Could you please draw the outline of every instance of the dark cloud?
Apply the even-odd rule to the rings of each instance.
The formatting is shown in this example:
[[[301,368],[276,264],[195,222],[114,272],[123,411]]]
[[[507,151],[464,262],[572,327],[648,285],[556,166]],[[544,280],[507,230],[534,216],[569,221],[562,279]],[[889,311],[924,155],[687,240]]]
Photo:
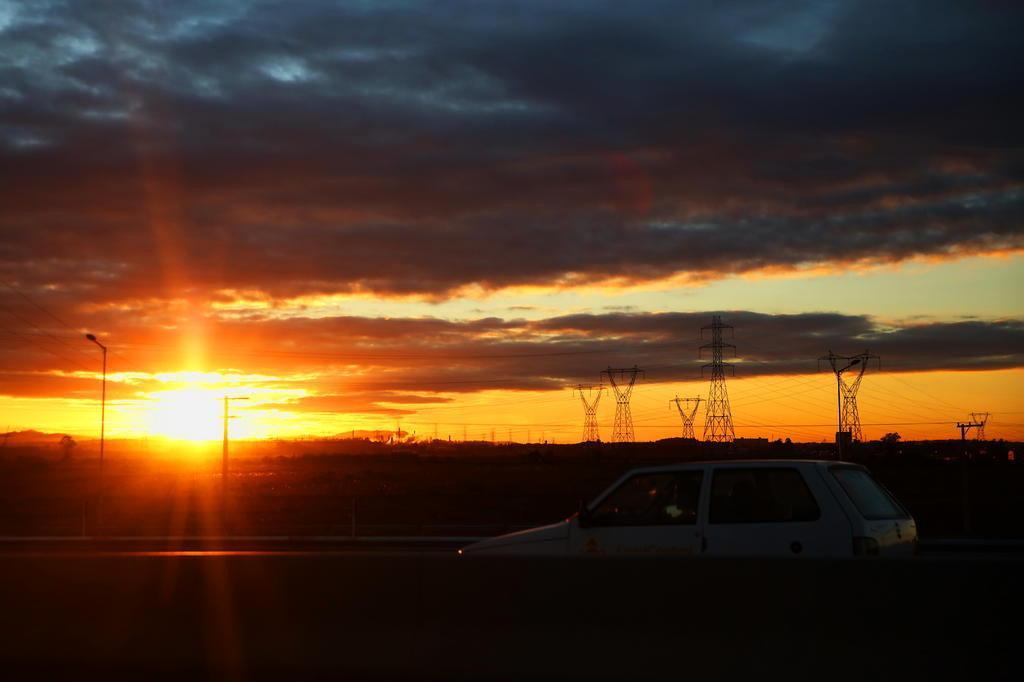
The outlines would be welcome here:
[[[441,404],[452,401],[449,397],[423,396],[413,394],[368,393],[358,391],[342,394],[328,394],[306,397],[290,402],[275,404],[263,404],[263,408],[275,408],[294,411],[328,413],[352,413],[397,416],[415,413],[415,409],[398,407],[394,405],[420,405]]]
[[[415,410],[416,405],[447,400],[437,394],[494,390],[553,390],[577,383],[597,383],[602,368],[641,365],[652,382],[676,382],[700,380],[702,360],[699,349],[710,337],[700,329],[711,321],[709,313],[609,313],[561,316],[534,321],[489,318],[459,322],[426,319],[306,318],[229,321],[210,317],[178,330],[154,332],[152,326],[121,320],[110,330],[112,372],[147,372],[115,380],[114,396],[127,397],[159,389],[159,380],[148,374],[181,369],[183,352],[198,334],[203,346],[203,366],[235,374],[250,388],[314,390],[318,394],[292,406],[313,411],[354,411],[395,415]],[[736,378],[819,372],[818,359],[830,350],[848,356],[868,349],[881,356],[884,372],[999,370],[1024,367],[1024,319],[886,323],[869,317],[822,313],[773,315],[744,311],[725,311],[723,321],[735,328],[726,338],[735,345]],[[43,329],[35,344],[8,344],[0,348],[0,394],[30,396],[83,396],[91,389],[83,369],[96,372],[99,357],[91,348],[77,350],[65,345],[58,329]],[[54,375],[78,371],[74,378]]]
[[[613,278],[640,281],[683,273],[706,278],[762,268],[996,251],[1024,247],[1024,156],[1021,9],[1013,3],[758,2],[547,3],[250,3],[22,3],[0,16],[0,275],[60,304],[207,295],[224,288],[261,291],[276,296],[315,292],[365,291],[445,296],[467,285],[567,284]]]

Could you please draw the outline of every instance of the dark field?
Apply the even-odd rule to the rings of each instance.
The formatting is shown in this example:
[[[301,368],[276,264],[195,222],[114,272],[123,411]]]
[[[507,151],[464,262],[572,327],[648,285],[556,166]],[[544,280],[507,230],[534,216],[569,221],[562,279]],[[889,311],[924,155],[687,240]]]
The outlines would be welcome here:
[[[409,449],[350,444],[347,454],[238,458],[224,499],[217,460],[148,461],[115,455],[105,468],[103,508],[97,513],[98,465],[93,459],[62,463],[37,456],[7,457],[0,467],[0,522],[6,538],[0,564],[0,665],[16,678],[95,677],[244,679],[271,678],[525,680],[739,679],[1018,679],[1022,667],[1015,621],[1024,606],[1023,561],[1018,554],[953,553],[902,560],[693,560],[659,557],[482,560],[439,551],[333,551],[202,551],[206,541],[139,545],[201,551],[114,551],[125,536],[297,536],[346,535],[367,535],[483,535],[564,518],[630,467],[726,453],[684,452],[674,443],[615,448],[470,446]],[[952,537],[960,533],[961,463],[936,457],[865,458],[876,473],[912,508],[926,537]],[[1023,467],[1014,462],[978,458],[970,465],[975,535],[1021,537]],[[13,542],[10,536],[110,535],[108,542]]]
[[[0,459],[0,536],[67,535],[352,535],[487,535],[562,519],[575,512],[580,500],[592,498],[630,467],[713,457],[820,457],[832,454],[821,446],[769,444],[760,450],[731,453],[693,443],[673,441],[625,446],[495,446],[481,444],[392,447],[358,441],[335,444],[338,454],[302,454],[294,456],[243,456],[233,461],[224,497],[218,452],[175,459],[172,452],[150,460],[115,449],[105,465],[102,504],[99,500],[99,465],[93,457],[63,463],[44,453],[7,451]],[[926,538],[962,536],[962,466],[955,458],[959,442],[902,445],[900,453],[864,449],[857,455],[910,509],[918,521],[921,535]],[[1005,460],[1007,444],[996,444],[984,450],[975,445],[976,454],[969,467],[972,533],[982,537],[1024,537],[1024,464]]]

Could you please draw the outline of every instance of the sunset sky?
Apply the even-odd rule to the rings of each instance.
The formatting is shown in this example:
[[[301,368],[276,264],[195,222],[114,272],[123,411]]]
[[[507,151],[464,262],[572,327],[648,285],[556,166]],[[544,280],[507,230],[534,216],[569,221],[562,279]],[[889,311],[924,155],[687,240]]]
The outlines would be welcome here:
[[[708,395],[698,332],[716,313],[735,328],[735,372],[728,384],[737,436],[829,440],[835,430],[835,377],[816,362],[826,352],[879,354],[860,390],[860,414],[868,439],[896,430],[906,438],[953,438],[970,412],[991,412],[987,436],[1024,439],[1024,8],[1013,2],[799,2],[794,0],[735,2],[158,2],[0,2],[0,431],[28,429],[98,436],[100,351],[83,337],[91,331],[110,348],[107,433],[111,437],[219,438],[221,395],[247,396],[232,427],[240,438],[320,436],[383,428],[451,438],[579,441],[584,412],[568,386],[599,382],[602,368],[638,365],[647,371],[631,403],[639,440],[680,435],[670,398]],[[598,411],[603,438],[610,439],[615,402],[606,394]]]

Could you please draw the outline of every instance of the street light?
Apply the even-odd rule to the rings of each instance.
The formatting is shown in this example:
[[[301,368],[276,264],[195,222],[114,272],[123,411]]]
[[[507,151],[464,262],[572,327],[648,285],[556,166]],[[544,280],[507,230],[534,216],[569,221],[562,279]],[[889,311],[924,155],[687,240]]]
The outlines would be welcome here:
[[[97,341],[95,335],[86,333],[85,338],[94,343],[103,351],[103,385],[102,392],[99,403],[99,471],[103,472],[103,440],[106,429],[106,346]]]
[[[105,448],[105,395],[107,360],[107,347],[98,341],[96,336],[88,332],[85,337],[100,348],[102,352],[102,381],[101,404],[101,423],[100,446],[99,487],[97,506],[97,522],[100,518],[102,497],[103,481],[104,450]]]

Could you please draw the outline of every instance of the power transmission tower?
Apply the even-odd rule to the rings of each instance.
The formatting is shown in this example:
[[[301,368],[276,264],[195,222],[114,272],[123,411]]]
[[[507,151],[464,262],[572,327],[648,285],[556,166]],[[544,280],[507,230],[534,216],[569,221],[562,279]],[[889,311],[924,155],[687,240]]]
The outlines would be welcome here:
[[[704,330],[711,330],[711,342],[700,346],[699,357],[703,357],[704,349],[710,349],[712,353],[712,362],[702,366],[702,377],[706,368],[711,367],[711,382],[707,404],[703,440],[715,442],[731,442],[735,440],[735,435],[725,378],[725,368],[733,369],[733,365],[723,362],[723,354],[726,349],[735,350],[735,345],[723,343],[723,329],[733,330],[732,326],[722,324],[720,315],[714,315],[712,324],[701,328],[701,338],[704,338]]]
[[[679,398],[677,395],[674,399],[669,401],[670,405],[674,403],[683,421],[682,436],[683,439],[692,439],[696,440],[693,423],[696,414],[703,399],[699,397],[693,398]]]
[[[851,356],[843,356],[835,354],[830,350],[827,356],[819,357],[819,370],[821,362],[828,362],[837,379],[837,431],[836,436],[837,450],[840,457],[843,453],[843,445],[845,441],[860,442],[864,439],[860,421],[856,398],[865,372],[870,361],[875,360],[880,368],[880,357],[867,352]],[[856,373],[856,377],[851,381],[844,379],[843,374],[852,368]]]
[[[985,427],[990,416],[989,412],[979,413],[971,412],[971,421],[976,424],[975,428],[976,440],[986,440],[985,431]]]
[[[612,441],[620,443],[636,442],[630,407],[630,397],[637,378],[644,376],[644,371],[635,366],[631,368],[614,369],[610,367],[602,371],[601,375],[606,375],[616,397],[616,409]]]
[[[603,391],[605,390],[603,385],[581,385],[576,386],[573,390],[578,393],[582,403],[585,415],[583,435],[583,442],[600,442],[599,428],[596,413]]]

